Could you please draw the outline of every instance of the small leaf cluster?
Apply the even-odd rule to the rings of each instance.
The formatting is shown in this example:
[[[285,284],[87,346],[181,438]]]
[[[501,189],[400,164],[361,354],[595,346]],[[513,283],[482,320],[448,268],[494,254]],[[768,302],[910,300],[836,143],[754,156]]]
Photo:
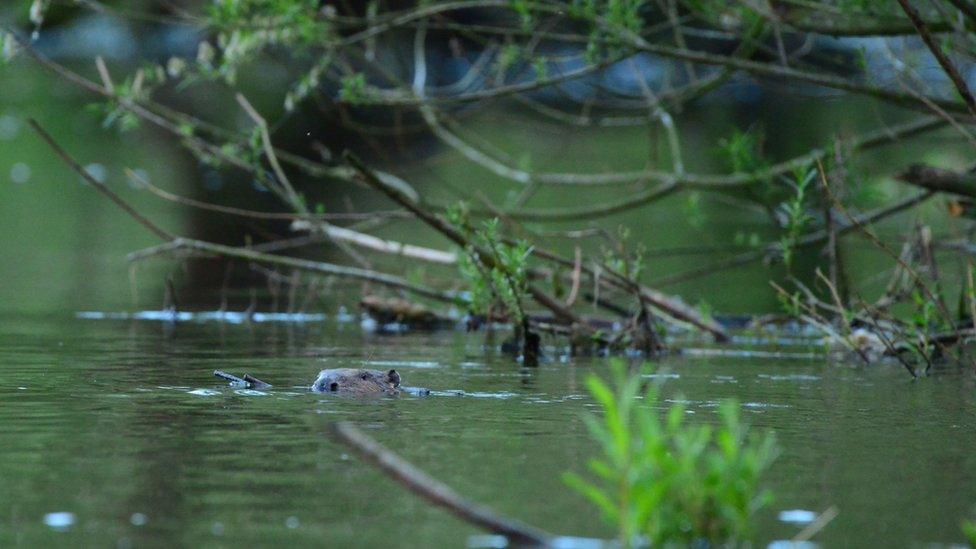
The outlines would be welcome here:
[[[353,73],[342,78],[339,96],[342,101],[354,105],[365,103],[368,97],[368,92],[366,79],[364,73]]]
[[[752,534],[752,518],[755,512],[771,501],[771,494],[759,488],[760,478],[778,453],[772,434],[753,434],[739,417],[739,407],[733,400],[722,403],[718,408],[719,422],[717,426],[687,424],[687,410],[680,404],[671,405],[663,416],[653,407],[659,402],[659,386],[651,384],[644,390],[641,375],[628,373],[622,360],[611,363],[612,382],[608,383],[593,374],[587,380],[588,391],[601,407],[602,417],[587,415],[585,423],[600,446],[603,455],[590,461],[588,467],[595,480],[588,480],[574,473],[566,473],[565,481],[597,506],[606,520],[617,527],[620,542],[626,547],[636,543],[657,546],[669,544],[689,545],[703,543],[725,544],[747,540]]]
[[[198,56],[198,70],[205,76],[223,79],[230,83],[235,82],[239,68],[269,46],[286,46],[293,52],[299,52],[328,44],[334,36],[333,24],[320,8],[318,0],[215,0],[207,10],[207,24],[217,32],[216,43],[220,56]]]
[[[646,266],[645,255],[646,250],[644,245],[639,243],[635,246],[633,252],[628,254],[623,245],[631,238],[631,230],[627,227],[619,227],[618,232],[619,241],[616,248],[603,248],[603,260],[605,265],[609,268],[633,280],[639,279]]]
[[[763,136],[760,130],[751,129],[747,131],[736,130],[728,137],[719,140],[719,152],[733,172],[750,173],[755,172],[767,167],[762,154],[762,144]]]
[[[972,547],[976,547],[976,521],[968,519],[964,519],[961,524],[961,528],[964,536],[968,543]]]
[[[499,220],[495,218],[483,221],[477,228],[472,228],[464,205],[448,210],[448,218],[456,228],[465,233],[470,242],[459,260],[459,272],[470,293],[470,306],[473,312],[481,314],[500,309],[510,316],[520,326],[526,318],[523,303],[528,287],[528,258],[531,254],[532,248],[526,241],[520,240],[512,244],[505,243],[499,233]],[[486,253],[491,257],[482,257]]]
[[[642,12],[648,2],[644,0],[575,0],[570,4],[567,14],[591,28],[586,53],[589,61],[594,62],[603,56],[615,57],[624,54],[627,42],[623,35],[639,35],[645,26],[645,21]]]
[[[116,83],[113,88],[114,96],[101,103],[90,104],[89,108],[103,117],[103,127],[107,129],[113,127],[123,133],[137,129],[140,125],[140,118],[122,103],[136,104],[147,102],[150,98],[152,91],[166,80],[166,74],[161,66],[150,64],[140,69],[120,83]]]
[[[783,260],[787,267],[791,267],[795,247],[807,226],[814,218],[809,212],[806,204],[807,192],[817,175],[817,171],[812,167],[796,170],[793,176],[793,181],[786,180],[793,190],[793,195],[786,201],[780,204],[778,209],[782,216],[785,232],[778,243]]]

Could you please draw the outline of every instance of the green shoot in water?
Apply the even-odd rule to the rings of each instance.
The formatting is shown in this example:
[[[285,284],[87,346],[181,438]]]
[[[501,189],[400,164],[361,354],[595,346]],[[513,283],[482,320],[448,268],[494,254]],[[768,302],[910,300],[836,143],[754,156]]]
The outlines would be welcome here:
[[[718,407],[719,422],[717,426],[687,424],[687,410],[680,404],[672,404],[662,416],[655,406],[659,404],[659,386],[652,384],[645,389],[642,375],[628,373],[623,361],[613,361],[611,385],[593,374],[586,381],[590,393],[600,406],[603,415],[587,415],[585,419],[591,434],[601,447],[602,455],[587,464],[593,481],[571,472],[565,475],[565,481],[598,507],[607,522],[616,526],[620,542],[626,547],[634,545],[689,544],[703,542],[720,544],[747,541],[752,533],[752,518],[755,512],[771,501],[771,494],[758,488],[761,476],[776,456],[776,444],[772,435],[751,433],[739,418],[739,406],[733,401],[725,401]]]

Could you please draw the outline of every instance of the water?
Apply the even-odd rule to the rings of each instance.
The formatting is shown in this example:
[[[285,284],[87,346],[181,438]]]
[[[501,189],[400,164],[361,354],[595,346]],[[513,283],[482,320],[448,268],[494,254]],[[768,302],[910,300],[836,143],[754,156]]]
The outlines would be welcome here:
[[[593,406],[581,383],[589,372],[605,370],[603,359],[554,361],[526,370],[484,345],[484,335],[453,333],[378,336],[364,334],[357,323],[180,323],[19,315],[0,319],[0,546],[243,546],[264,545],[393,546],[463,546],[477,530],[426,504],[367,466],[326,436],[329,422],[346,419],[467,496],[553,532],[599,538],[613,535],[587,503],[561,485],[561,473],[580,469],[595,450],[579,417]],[[766,479],[777,501],[759,517],[761,545],[795,535],[803,526],[779,520],[781,511],[821,511],[835,504],[840,514],[815,540],[828,545],[907,545],[960,542],[959,522],[976,502],[976,453],[973,382],[970,375],[950,372],[913,383],[899,366],[853,367],[801,355],[776,358],[704,354],[663,360],[664,398],[686,403],[695,421],[715,421],[715,404],[724,397],[738,397],[748,422],[775,430],[783,451]],[[405,384],[431,388],[434,396],[367,399],[336,398],[308,393],[307,386],[320,368],[362,365],[365,360],[401,371]],[[211,375],[213,369],[253,374],[276,385],[269,391],[236,391]]]

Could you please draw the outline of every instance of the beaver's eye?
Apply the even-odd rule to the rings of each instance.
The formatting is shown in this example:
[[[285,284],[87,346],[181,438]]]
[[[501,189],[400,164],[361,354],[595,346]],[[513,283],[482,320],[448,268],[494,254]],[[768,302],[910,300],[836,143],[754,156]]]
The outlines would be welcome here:
[[[367,380],[370,378],[370,374],[366,372],[363,372],[360,376],[361,379],[363,380]]]
[[[330,390],[334,392],[338,390],[338,388],[339,384],[336,382],[332,382],[330,385]]]

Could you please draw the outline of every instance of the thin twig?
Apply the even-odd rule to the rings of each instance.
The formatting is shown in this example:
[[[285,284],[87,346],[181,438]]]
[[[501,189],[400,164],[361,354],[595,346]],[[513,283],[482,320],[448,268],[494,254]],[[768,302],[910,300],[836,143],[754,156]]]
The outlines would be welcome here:
[[[927,25],[918,12],[907,0],[897,0],[902,9],[911,21],[920,36],[945,73],[950,79],[968,108],[970,114],[976,116],[976,100],[973,96],[965,80],[960,74],[952,62],[946,55],[929,30]],[[937,105],[941,102],[931,101]]]
[[[95,178],[60,146],[47,131],[43,129],[37,121],[32,118],[28,118],[28,124],[68,166],[82,177],[97,190],[107,197],[128,214],[162,240],[171,241],[175,238],[172,234],[159,227],[141,214],[105,185]]]
[[[279,162],[269,134],[267,122],[250,103],[242,93],[236,93],[237,101],[257,126],[261,136],[263,148],[279,184],[283,190],[289,204],[295,209],[302,213],[307,213],[307,206],[299,197]]]
[[[413,216],[407,212],[396,210],[360,212],[344,212],[313,214],[302,214],[287,212],[270,212],[238,208],[202,201],[172,193],[153,184],[132,170],[127,168],[123,171],[137,188],[142,188],[165,200],[190,207],[231,215],[256,219],[293,221],[298,219],[307,220],[343,221],[350,220],[360,221],[381,218],[412,218]]]
[[[249,248],[234,247],[187,238],[175,238],[171,242],[161,245],[131,253],[126,257],[130,261],[137,261],[160,255],[186,251],[235,258],[260,263],[292,268],[315,273],[335,276],[379,284],[397,289],[409,291],[418,295],[453,304],[463,300],[459,296],[410,282],[404,278],[376,271],[291,257],[262,253]]]
[[[792,538],[791,542],[803,542],[808,540],[818,533],[832,521],[839,513],[837,507],[832,505],[824,511],[812,522]]]

